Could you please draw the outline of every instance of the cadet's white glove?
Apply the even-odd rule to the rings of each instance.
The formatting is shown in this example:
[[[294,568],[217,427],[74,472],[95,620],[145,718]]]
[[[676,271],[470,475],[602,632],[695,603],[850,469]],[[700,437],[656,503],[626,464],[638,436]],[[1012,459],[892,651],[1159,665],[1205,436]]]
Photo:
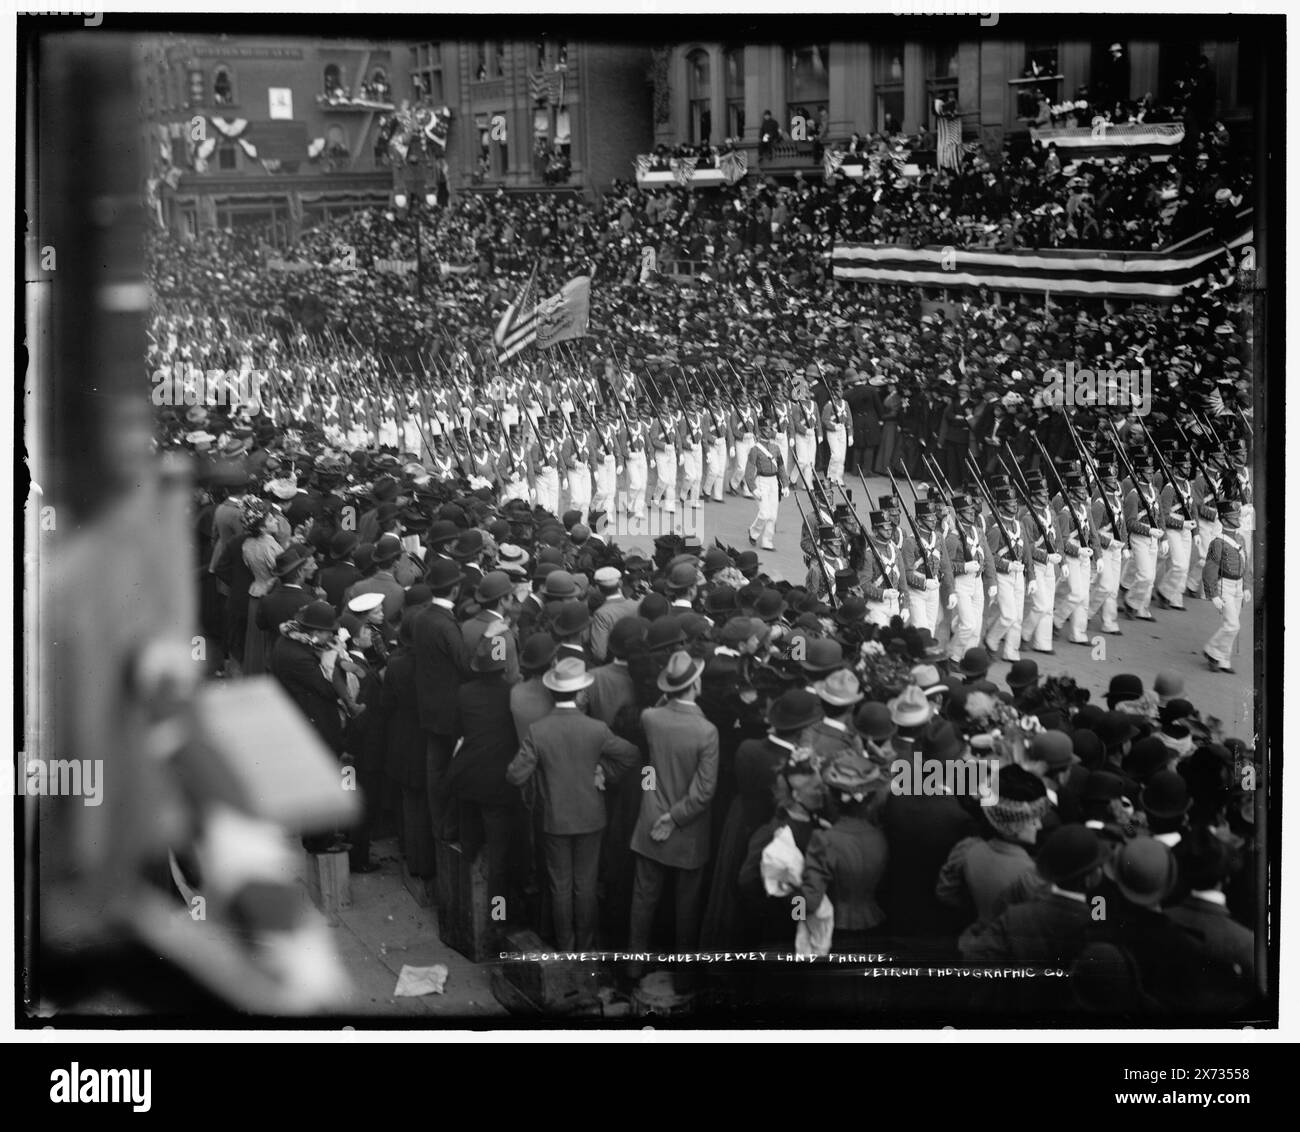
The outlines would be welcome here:
[[[997,597],[998,589],[997,584],[989,587],[987,596],[990,601]]]
[[[1079,557],[1086,559],[1091,559],[1093,552],[1090,547],[1082,547],[1079,552]]]
[[[1198,525],[1196,520],[1183,520],[1183,530],[1195,531]]]
[[[956,608],[957,602],[957,595],[953,593],[948,596],[947,603],[947,609],[950,611]]]
[[[1248,589],[1243,591],[1242,599],[1244,603],[1249,603],[1252,599],[1252,591]]]
[[[1217,610],[1222,611],[1224,608],[1224,602],[1221,596],[1216,596],[1212,599],[1212,603]]]
[[[1031,595],[1036,592],[1037,586],[1037,581],[1032,579],[1027,583],[1026,592]]]

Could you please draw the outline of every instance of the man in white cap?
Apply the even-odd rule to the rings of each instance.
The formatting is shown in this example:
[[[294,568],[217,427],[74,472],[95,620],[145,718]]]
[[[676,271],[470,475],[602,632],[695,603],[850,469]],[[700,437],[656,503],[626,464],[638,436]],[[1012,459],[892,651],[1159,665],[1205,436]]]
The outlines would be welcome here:
[[[602,600],[592,615],[591,626],[590,646],[593,657],[599,663],[604,663],[607,657],[609,632],[621,618],[636,614],[637,603],[625,596],[622,590],[622,573],[614,566],[605,566],[595,570],[594,579]]]
[[[1222,532],[1210,543],[1203,569],[1203,581],[1205,592],[1221,615],[1220,627],[1205,645],[1203,652],[1215,670],[1233,674],[1231,659],[1237,642],[1242,604],[1251,600],[1251,570],[1248,545],[1240,529],[1241,505],[1234,500],[1220,503],[1219,514]]]
[[[556,945],[560,951],[593,950],[597,925],[597,892],[602,834],[607,822],[604,792],[607,784],[640,763],[641,754],[635,745],[615,735],[607,725],[582,713],[577,704],[577,694],[593,682],[582,661],[573,657],[560,660],[542,678],[556,705],[551,712],[532,724],[517,755],[507,768],[507,780],[519,787],[539,771],[545,858],[553,909]]]
[[[655,913],[667,875],[672,874],[676,908],[675,940],[678,951],[688,952],[697,947],[702,900],[704,869],[710,854],[709,808],[718,782],[719,733],[697,704],[704,662],[681,650],[673,653],[657,681],[664,698],[659,705],[641,712],[642,725],[647,738],[650,765],[643,783],[640,814],[630,843],[635,855],[635,875],[628,946],[634,951],[648,950]]]

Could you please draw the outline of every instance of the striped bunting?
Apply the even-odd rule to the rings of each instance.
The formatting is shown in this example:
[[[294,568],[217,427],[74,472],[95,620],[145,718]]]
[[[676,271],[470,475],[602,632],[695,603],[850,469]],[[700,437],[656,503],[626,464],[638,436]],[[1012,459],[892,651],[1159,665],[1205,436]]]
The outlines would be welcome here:
[[[832,273],[837,280],[913,286],[963,287],[985,286],[997,290],[1031,292],[1050,290],[1053,295],[1107,296],[1140,299],[1172,299],[1180,296],[1185,287],[1220,267],[1226,250],[1224,245],[1204,250],[1169,253],[1098,253],[1063,251],[1001,253],[987,251],[839,243],[832,252]],[[1225,246],[1232,249],[1253,242],[1253,232],[1248,230]]]

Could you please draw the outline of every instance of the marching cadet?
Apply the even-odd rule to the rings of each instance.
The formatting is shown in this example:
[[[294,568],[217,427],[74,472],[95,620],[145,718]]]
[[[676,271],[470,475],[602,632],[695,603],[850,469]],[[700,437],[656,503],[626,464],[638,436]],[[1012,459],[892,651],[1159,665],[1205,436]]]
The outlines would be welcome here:
[[[1147,621],[1155,620],[1150,608],[1156,572],[1162,549],[1162,541],[1167,520],[1160,503],[1159,495],[1152,481],[1154,467],[1149,454],[1138,454],[1134,463],[1135,481],[1125,497],[1124,516],[1129,533],[1130,554],[1127,591],[1124,601],[1124,613],[1131,618]]]
[[[651,420],[648,405],[642,400],[628,418],[621,437],[621,455],[627,474],[628,511],[639,519],[645,519],[648,477],[647,450],[653,424]]]
[[[1251,571],[1248,546],[1240,522],[1242,505],[1235,500],[1223,502],[1219,509],[1221,532],[1211,543],[1206,558],[1203,574],[1205,592],[1221,615],[1221,625],[1204,647],[1204,654],[1216,672],[1233,673],[1231,661],[1238,637],[1242,603],[1251,601]]]
[[[1255,529],[1255,510],[1253,502],[1253,488],[1246,439],[1239,438],[1228,446],[1229,469],[1228,474],[1232,482],[1232,496],[1240,505],[1241,514],[1240,528],[1244,536],[1249,538]]]
[[[566,487],[568,495],[568,508],[579,512],[581,517],[579,521],[584,523],[592,496],[592,480],[589,429],[585,412],[575,411],[563,445],[563,453],[566,472]]]
[[[832,522],[819,524],[810,537],[816,540],[815,545],[809,540],[800,540],[808,568],[804,587],[819,599],[828,601],[835,592],[837,575],[850,566],[841,530]]]
[[[457,474],[457,467],[455,458],[449,447],[448,434],[444,432],[439,432],[432,437],[433,449],[429,459],[430,472],[433,479],[443,481],[450,481],[455,479]]]
[[[991,599],[997,596],[997,577],[987,541],[978,524],[975,503],[968,495],[957,493],[950,502],[954,512],[954,528],[947,538],[948,555],[953,566],[955,603],[951,603],[951,635],[948,646],[950,659],[958,663],[968,650],[980,644],[986,596]]]
[[[997,577],[997,607],[984,642],[991,656],[1000,656],[1003,660],[1014,662],[1019,660],[1026,594],[1036,596],[1037,586],[1033,571],[1032,538],[1017,514],[1018,502],[1010,484],[993,488],[993,504],[997,511],[995,521],[989,524],[988,538]]]
[[[893,495],[886,494],[880,496],[877,500],[878,509],[888,517],[891,528],[891,537],[896,549],[901,550],[904,539],[904,533],[902,527],[902,510],[900,501]]]
[[[677,444],[680,428],[677,418],[671,407],[665,406],[655,417],[652,427],[652,443],[656,473],[656,483],[651,500],[651,506],[661,507],[672,513],[676,511],[678,464]]]
[[[1063,543],[1060,526],[1051,508],[1047,484],[1041,473],[1031,472],[1025,478],[1029,494],[1028,505],[1022,510],[1023,527],[1033,539],[1031,550],[1033,562],[1033,587],[1030,591],[1021,632],[1022,646],[1047,655],[1053,653],[1053,608],[1057,585],[1057,572],[1062,562],[1061,547]],[[1087,590],[1085,585],[1082,602],[1086,602]]]
[[[823,432],[827,441],[830,455],[827,470],[827,479],[833,485],[843,486],[846,454],[853,441],[851,413],[843,396],[843,380],[837,377],[833,381],[830,397],[822,409],[821,419]]]
[[[1105,463],[1098,466],[1100,489],[1091,504],[1092,520],[1097,532],[1100,550],[1097,561],[1097,572],[1088,610],[1089,619],[1101,613],[1101,632],[1112,635],[1122,635],[1117,620],[1119,587],[1124,562],[1129,553],[1127,524],[1115,464]]]
[[[758,500],[757,514],[749,529],[750,544],[760,543],[764,550],[775,550],[774,538],[779,509],[779,502],[789,489],[788,475],[779,453],[773,443],[771,422],[764,420],[759,425],[759,436],[748,449],[744,478],[747,496]]]
[[[910,616],[910,610],[904,611],[900,604],[903,578],[905,573],[904,562],[893,536],[893,525],[888,514],[878,509],[870,513],[869,522],[872,528],[868,535],[869,544],[862,581],[862,592],[867,604],[866,618],[869,623],[882,627],[888,627],[893,617],[900,616],[906,621]]]
[[[791,436],[791,403],[788,396],[782,388],[770,406],[770,412],[773,422],[774,441],[787,468],[791,468],[790,442]]]
[[[727,475],[727,455],[731,440],[727,418],[724,411],[712,405],[708,408],[708,415],[704,454],[705,458],[704,475],[701,491],[702,496],[717,502],[723,502]]]
[[[497,466],[497,477],[502,486],[500,501],[503,504],[513,499],[518,499],[531,502],[528,478],[528,462],[526,448],[521,439],[519,424],[511,424],[507,426],[507,435],[499,456]]]
[[[705,424],[704,411],[697,394],[692,393],[687,396],[679,427],[679,441],[681,456],[681,472],[679,488],[679,500],[691,508],[700,508],[700,493],[703,469]]]
[[[931,499],[923,499],[914,504],[914,517],[921,539],[920,544],[910,532],[905,535],[901,549],[903,572],[907,579],[911,626],[935,633],[938,625],[942,598],[946,595],[950,608],[955,605],[952,564],[948,557],[946,540],[937,528],[939,517]]]
[[[1219,506],[1222,500],[1223,488],[1222,474],[1213,466],[1202,464],[1203,472],[1197,475],[1192,482],[1192,496],[1196,513],[1197,527],[1193,539],[1193,553],[1188,572],[1187,594],[1198,598],[1203,596],[1203,565],[1211,543],[1220,534]]]
[[[747,470],[749,463],[749,455],[756,438],[758,419],[758,414],[747,389],[742,386],[737,392],[731,417],[730,429],[734,444],[729,453],[735,462],[728,492],[733,495],[743,490],[746,498],[753,498],[751,487],[747,486]],[[770,455],[776,455],[774,448]]]
[[[1057,526],[1063,540],[1064,591],[1057,601],[1053,624],[1058,630],[1069,627],[1069,641],[1078,644],[1089,644],[1086,634],[1094,556],[1099,555],[1101,546],[1084,475],[1077,471],[1067,471],[1061,476],[1066,493],[1057,515]]]
[[[1190,454],[1186,452],[1175,452],[1170,460],[1171,479],[1163,486],[1160,497],[1160,505],[1165,516],[1165,535],[1168,546],[1168,554],[1155,593],[1155,599],[1162,608],[1173,610],[1185,610],[1184,593],[1187,585],[1192,546],[1192,533],[1197,527],[1196,508],[1190,480],[1191,468]]]
[[[796,473],[811,480],[818,445],[821,439],[821,423],[816,404],[805,386],[796,386],[792,394],[795,398],[790,418],[793,460]],[[802,397],[797,396],[802,391]]]
[[[541,415],[536,422],[537,432],[530,453],[529,461],[531,477],[534,486],[535,504],[554,514],[559,514],[560,483],[559,474],[561,451],[560,445],[553,436],[549,418]]]
[[[473,488],[495,486],[498,482],[496,460],[487,443],[487,439],[483,431],[475,429],[471,431],[467,449],[467,471]]]
[[[617,477],[622,471],[619,458],[618,423],[612,408],[607,402],[600,408],[600,420],[593,436],[592,454],[594,458],[593,469],[593,491],[591,503],[591,511],[609,513],[614,504],[617,491]]]

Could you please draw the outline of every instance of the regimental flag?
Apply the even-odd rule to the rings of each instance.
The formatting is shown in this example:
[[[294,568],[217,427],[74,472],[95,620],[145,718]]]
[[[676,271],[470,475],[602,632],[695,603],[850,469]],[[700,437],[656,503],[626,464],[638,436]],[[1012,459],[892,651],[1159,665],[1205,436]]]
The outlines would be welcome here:
[[[1247,230],[1225,245],[1197,250],[1147,253],[1095,252],[1069,250],[998,252],[979,249],[961,250],[952,264],[939,247],[922,248],[858,243],[837,243],[832,254],[833,277],[838,280],[918,287],[988,287],[999,290],[1037,293],[1048,289],[1057,295],[1153,299],[1179,298],[1184,288],[1217,270],[1225,261],[1227,251],[1253,242],[1253,231]]]
[[[940,116],[938,120],[937,139],[937,164],[940,169],[960,170],[963,152],[962,141],[962,127],[960,118],[954,117]]]
[[[529,74],[529,85],[530,97],[535,104],[543,105],[549,102],[560,106],[564,106],[565,72],[558,69],[552,72],[539,71]]]
[[[566,283],[557,294],[545,300],[538,306],[536,338],[539,349],[546,349],[562,341],[585,336],[588,328],[590,301],[590,276],[579,276]]]
[[[823,166],[824,178],[828,181],[834,176],[846,159],[846,151],[830,147],[824,149],[823,160]]]
[[[693,177],[698,160],[695,156],[676,158],[674,173],[678,184],[684,187],[688,185]]]
[[[734,150],[720,156],[718,162],[719,170],[730,184],[736,184],[748,174],[747,155],[742,151]]]
[[[538,269],[536,264],[518,299],[507,308],[494,333],[494,339],[497,350],[499,363],[503,363],[519,353],[537,339],[537,291],[536,284]]]

